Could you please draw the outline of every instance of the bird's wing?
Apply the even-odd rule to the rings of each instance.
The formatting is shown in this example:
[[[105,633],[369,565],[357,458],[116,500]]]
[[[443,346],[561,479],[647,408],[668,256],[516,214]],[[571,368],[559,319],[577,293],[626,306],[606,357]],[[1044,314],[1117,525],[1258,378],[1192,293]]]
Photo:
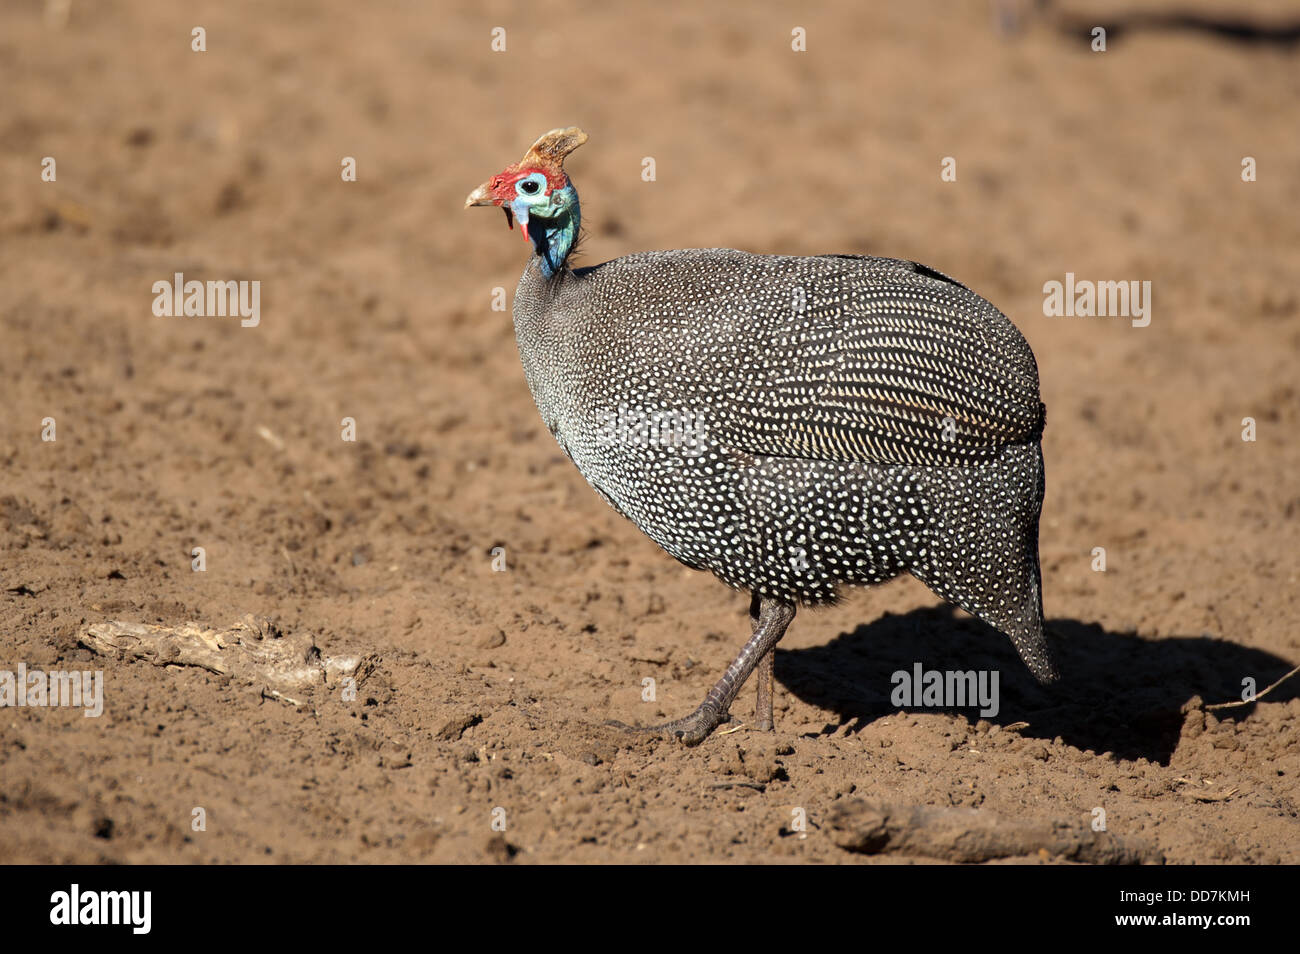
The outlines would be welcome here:
[[[727,446],[758,455],[923,466],[961,466],[987,460],[1005,446],[1039,439],[1044,418],[1033,354],[1015,326],[985,299],[943,275],[907,261],[834,257],[844,265],[813,276],[805,290],[793,279],[789,314],[780,315],[781,305],[755,322],[756,343],[722,371],[718,400],[726,406],[707,416],[712,437]]]

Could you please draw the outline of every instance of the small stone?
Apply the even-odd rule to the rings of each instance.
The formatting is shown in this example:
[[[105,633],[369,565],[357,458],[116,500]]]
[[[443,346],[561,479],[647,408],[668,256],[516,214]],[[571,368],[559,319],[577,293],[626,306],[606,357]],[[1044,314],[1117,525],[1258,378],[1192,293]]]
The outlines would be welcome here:
[[[480,640],[478,644],[480,648],[491,649],[499,648],[505,645],[507,641],[506,635],[503,630],[498,630],[494,633],[490,633],[486,635]]]

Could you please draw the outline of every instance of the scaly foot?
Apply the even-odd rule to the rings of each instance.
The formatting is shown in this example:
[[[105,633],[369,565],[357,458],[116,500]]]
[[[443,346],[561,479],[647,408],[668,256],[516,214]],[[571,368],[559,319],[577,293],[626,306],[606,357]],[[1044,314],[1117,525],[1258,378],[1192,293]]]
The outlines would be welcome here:
[[[730,720],[731,716],[727,713],[718,714],[711,706],[702,705],[691,714],[683,718],[659,725],[646,727],[629,725],[613,720],[606,722],[605,725],[636,733],[666,738],[674,738],[688,746],[699,745],[719,725]]]

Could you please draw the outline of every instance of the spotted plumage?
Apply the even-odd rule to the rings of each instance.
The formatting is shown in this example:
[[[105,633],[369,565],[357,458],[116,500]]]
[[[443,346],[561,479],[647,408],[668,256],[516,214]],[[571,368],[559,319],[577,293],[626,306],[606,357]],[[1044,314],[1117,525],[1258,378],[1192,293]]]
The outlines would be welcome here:
[[[675,558],[753,594],[754,637],[695,714],[661,728],[694,743],[716,726],[753,666],[761,664],[759,722],[770,727],[770,686],[765,707],[763,677],[770,679],[772,649],[798,605],[833,601],[843,585],[878,583],[909,571],[938,594],[1008,634],[1027,665],[1043,681],[1056,676],[1043,636],[1037,532],[1044,485],[1040,440],[1044,419],[1034,357],[1013,323],[980,296],[938,272],[912,262],[856,256],[785,257],[713,248],[637,254],[589,268],[570,269],[566,261],[578,224],[577,193],[560,169],[565,155],[587,138],[574,128],[544,135],[525,158],[472,193],[467,203],[504,205],[519,220],[534,248],[516,292],[513,321],[529,387],[546,426],[597,492]],[[548,194],[535,199],[524,180],[539,170],[529,156],[545,156]]]

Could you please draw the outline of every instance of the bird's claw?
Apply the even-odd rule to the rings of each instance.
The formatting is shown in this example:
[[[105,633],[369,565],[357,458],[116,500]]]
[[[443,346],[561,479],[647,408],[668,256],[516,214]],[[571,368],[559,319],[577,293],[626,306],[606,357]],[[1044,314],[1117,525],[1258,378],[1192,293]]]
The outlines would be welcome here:
[[[674,739],[689,747],[697,745],[704,741],[718,725],[731,720],[730,713],[715,714],[712,710],[702,706],[686,717],[663,724],[652,726],[633,726],[614,720],[607,721],[604,725],[625,731],[649,736]]]

